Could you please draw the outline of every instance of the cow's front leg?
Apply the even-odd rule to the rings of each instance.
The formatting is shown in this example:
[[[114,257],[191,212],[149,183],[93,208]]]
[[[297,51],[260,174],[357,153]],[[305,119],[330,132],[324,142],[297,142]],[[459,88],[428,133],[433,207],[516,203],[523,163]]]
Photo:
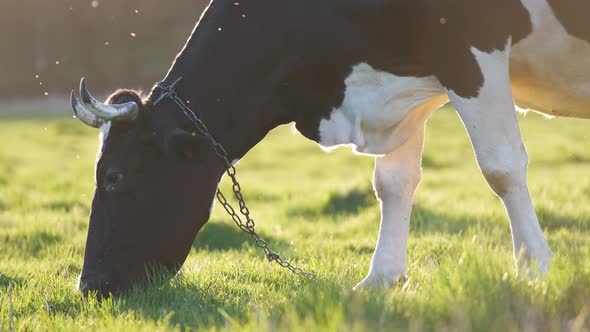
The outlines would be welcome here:
[[[376,157],[375,169],[373,180],[375,192],[381,204],[381,221],[378,239],[368,276],[354,288],[371,288],[389,286],[405,275],[407,263],[407,239],[414,191],[421,178],[421,160],[424,137],[424,127],[422,126],[402,145],[394,151],[382,157]]]
[[[514,256],[519,269],[525,267],[528,272],[533,260],[542,274],[548,271],[552,254],[544,236],[535,213],[526,182],[526,172],[528,164],[528,157],[521,136],[516,116],[509,80],[509,48],[504,51],[496,51],[489,53],[473,51],[483,73],[484,81],[477,98],[464,98],[449,90],[449,96],[456,108],[470,136],[480,168],[487,181],[496,194],[502,199],[509,215],[512,234]]]

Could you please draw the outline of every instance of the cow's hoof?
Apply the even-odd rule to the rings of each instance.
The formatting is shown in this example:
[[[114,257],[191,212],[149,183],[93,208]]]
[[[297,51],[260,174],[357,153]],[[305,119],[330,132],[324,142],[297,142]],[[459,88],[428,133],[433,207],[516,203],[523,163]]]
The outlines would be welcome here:
[[[352,289],[355,291],[366,290],[376,290],[380,289],[389,288],[399,284],[403,284],[407,281],[408,277],[404,274],[399,274],[393,277],[389,277],[382,275],[369,275]]]
[[[530,279],[535,279],[542,276],[546,275],[549,271],[553,255],[550,249],[548,249],[534,256],[524,253],[515,259],[517,264],[518,274],[529,278]]]

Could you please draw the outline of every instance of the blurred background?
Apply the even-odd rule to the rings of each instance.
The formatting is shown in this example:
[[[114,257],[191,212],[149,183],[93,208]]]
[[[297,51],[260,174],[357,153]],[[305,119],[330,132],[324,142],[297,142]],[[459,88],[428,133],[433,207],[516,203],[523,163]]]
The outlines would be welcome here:
[[[2,45],[0,50],[0,101],[12,103],[22,101],[54,104],[58,100],[63,100],[78,83],[81,76],[87,77],[93,90],[102,95],[121,87],[149,90],[156,81],[163,78],[172,61],[186,41],[208,0],[178,0],[172,1],[148,0],[0,0],[0,40]],[[9,110],[9,105],[0,109]]]

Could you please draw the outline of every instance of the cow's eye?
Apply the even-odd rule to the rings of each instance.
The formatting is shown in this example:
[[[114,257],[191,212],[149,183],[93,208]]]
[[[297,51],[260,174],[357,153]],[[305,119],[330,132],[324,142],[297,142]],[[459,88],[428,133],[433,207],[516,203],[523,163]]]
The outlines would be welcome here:
[[[117,191],[120,187],[124,181],[125,177],[123,173],[118,171],[110,171],[105,175],[104,182],[104,189],[109,192]]]

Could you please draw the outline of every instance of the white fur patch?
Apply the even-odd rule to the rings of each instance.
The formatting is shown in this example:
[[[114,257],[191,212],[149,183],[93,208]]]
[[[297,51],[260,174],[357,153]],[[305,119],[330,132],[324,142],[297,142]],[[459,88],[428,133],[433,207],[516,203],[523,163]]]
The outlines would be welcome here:
[[[406,141],[424,122],[433,111],[448,101],[443,89],[436,77],[402,77],[389,73],[376,70],[366,63],[362,63],[355,66],[345,82],[346,86],[345,96],[341,106],[333,110],[329,119],[325,119],[320,122],[320,145],[327,149],[339,146],[351,146],[359,153],[375,155],[383,155],[394,150]]]
[[[107,121],[100,127],[99,138],[99,143],[96,160],[95,165],[95,182],[97,181],[96,176],[96,174],[98,163],[102,156],[104,148],[105,148],[105,143],[109,134],[111,127],[111,121]]]
[[[107,121],[100,127],[99,140],[99,144],[97,156],[97,161],[99,160],[102,155],[105,143],[108,137],[110,131],[111,125],[111,121]]]

